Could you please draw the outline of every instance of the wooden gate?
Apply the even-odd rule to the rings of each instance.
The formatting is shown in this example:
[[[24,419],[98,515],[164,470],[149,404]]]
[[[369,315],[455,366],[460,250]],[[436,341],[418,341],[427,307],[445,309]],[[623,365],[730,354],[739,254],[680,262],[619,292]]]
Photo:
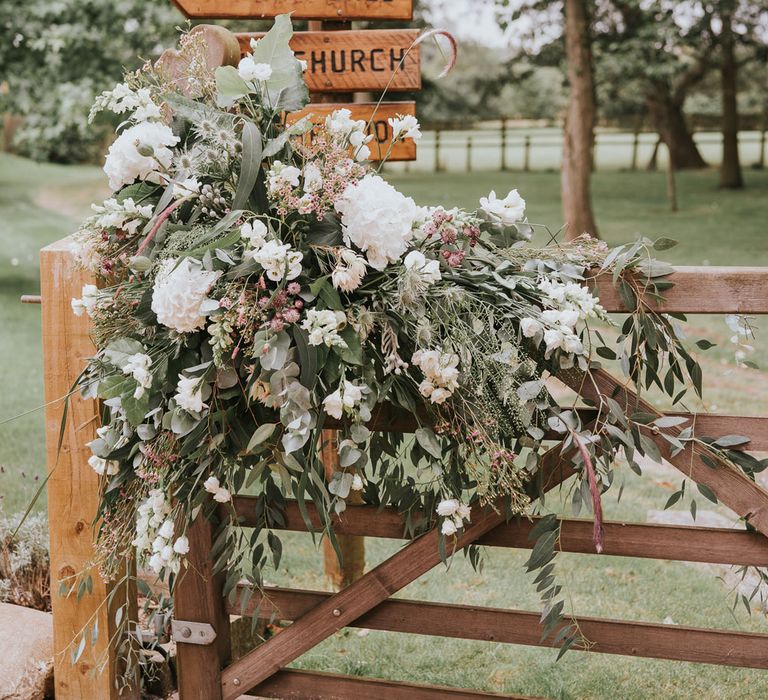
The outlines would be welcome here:
[[[540,613],[536,612],[392,599],[392,595],[439,563],[436,530],[412,542],[339,593],[269,587],[251,598],[248,613],[296,622],[229,666],[227,641],[229,614],[240,615],[240,605],[224,603],[216,580],[210,573],[211,524],[201,519],[193,527],[189,572],[176,584],[175,619],[212,625],[217,634],[217,644],[205,646],[183,643],[178,644],[181,700],[196,698],[232,700],[247,692],[277,698],[471,698],[494,697],[488,693],[285,669],[295,659],[345,626],[517,644],[541,645]],[[701,460],[700,447],[689,447],[672,458],[663,434],[675,435],[680,428],[647,430],[668,462],[694,481],[704,485],[751,527],[743,530],[617,522],[605,523],[605,554],[695,562],[764,566],[768,563],[768,491],[722,461],[713,468]],[[577,622],[590,643],[588,651],[755,668],[768,668],[768,635],[583,617]],[[675,283],[661,309],[672,312],[768,314],[768,269],[751,268],[678,268],[670,280]],[[457,550],[471,543],[498,547],[531,548],[528,536],[536,521],[523,520],[506,523],[502,514],[488,511],[477,517],[456,540]],[[688,414],[698,436],[716,436],[736,432],[750,436],[749,451],[768,451],[768,418],[709,414]],[[402,538],[406,527],[393,510],[357,506],[336,519],[337,533],[369,537]],[[594,399],[599,392],[644,412],[662,415],[605,371],[593,372],[594,384],[575,373],[568,383],[586,399]],[[594,554],[591,521],[565,518],[562,522],[561,550]],[[552,489],[573,475],[557,443],[544,455],[543,490]],[[417,426],[407,415],[389,413],[374,420],[373,430],[408,432]],[[608,278],[594,280],[603,306],[610,312],[625,311]],[[255,502],[248,496],[237,496],[233,502],[244,528],[255,523]],[[295,504],[288,505],[286,530],[305,531],[307,527]]]

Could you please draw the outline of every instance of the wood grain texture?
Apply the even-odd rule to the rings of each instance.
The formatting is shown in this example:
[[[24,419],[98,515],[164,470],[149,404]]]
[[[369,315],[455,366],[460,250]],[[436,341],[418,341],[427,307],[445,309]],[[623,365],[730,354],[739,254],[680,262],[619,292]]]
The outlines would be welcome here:
[[[97,571],[92,571],[93,593],[78,600],[76,596],[63,597],[58,594],[59,583],[87,569],[93,557],[94,522],[99,505],[99,477],[86,462],[92,453],[86,444],[95,438],[100,419],[97,401],[83,400],[77,392],[71,397],[60,451],[58,445],[65,398],[95,350],[89,335],[89,318],[74,316],[69,300],[81,296],[82,285],[96,282],[91,275],[77,267],[72,240],[67,237],[41,250],[41,274],[43,358],[45,382],[45,427],[48,480],[48,507],[54,640],[55,689],[58,700],[79,700],[83,698],[138,698],[138,689],[128,689],[120,696],[114,686],[118,665],[109,641],[114,632],[114,618],[109,613],[106,603],[111,587],[103,582]],[[94,613],[98,622],[100,632],[96,645],[86,644],[85,650],[76,664],[72,665],[70,652]],[[114,599],[125,600],[127,595],[116,591]],[[103,664],[105,669],[100,674],[95,670]]]
[[[223,700],[233,700],[246,690],[256,686],[271,676],[296,658],[376,606],[440,562],[437,531],[433,530],[411,543],[348,587],[330,597],[311,609],[291,626],[245,657],[233,663],[222,674]],[[490,510],[479,514],[454,540],[457,550],[473,542],[505,520],[502,514]]]
[[[245,19],[270,18],[282,13],[292,13],[293,19],[320,19],[339,20],[348,19],[411,20],[413,13],[413,0],[171,0],[187,17],[198,19],[203,18],[238,18]]]
[[[417,91],[421,89],[420,46],[409,49],[420,34],[419,30],[403,29],[385,30],[296,32],[290,42],[296,57],[307,62],[307,69],[304,75],[309,90],[313,92],[393,91]],[[264,33],[237,33],[242,55],[250,51],[250,39],[262,37]]]
[[[697,314],[716,313],[768,314],[768,267],[729,267],[709,266],[697,267],[681,266],[675,268],[675,272],[664,279],[674,283],[674,287],[664,293],[665,300],[660,304],[650,303],[651,307],[661,311]],[[588,283],[596,290],[604,309],[615,312],[626,311],[609,274],[593,274]]]
[[[186,559],[188,567],[180,573],[174,588],[174,619],[185,621],[207,623],[213,627],[217,636],[213,644],[206,646],[177,642],[177,656],[179,700],[217,700],[221,699],[221,668],[228,659],[231,652],[229,618],[224,609],[222,593],[223,576],[212,576],[212,563],[209,558],[212,542],[212,524],[201,515],[187,531],[190,549]]]
[[[535,700],[526,696],[493,693],[431,685],[406,683],[397,681],[302,670],[288,669],[279,672],[252,691],[264,697],[297,700],[357,700],[363,698],[370,700],[480,700],[484,698],[504,698],[508,700]]]
[[[376,103],[358,102],[356,103],[311,103],[303,110],[289,114],[287,118],[289,124],[309,115],[314,123],[322,123],[330,113],[341,108],[349,109],[353,119],[366,121],[369,125],[368,133],[375,137],[368,145],[371,151],[371,161],[377,161],[382,160],[388,150],[392,134],[392,130],[388,123],[388,119],[397,115],[415,115],[415,102],[385,102],[377,107]],[[388,159],[392,161],[399,161],[416,160],[416,143],[411,139],[395,144]]]
[[[745,473],[698,444],[687,443],[686,448],[675,456],[671,456],[671,447],[661,433],[676,436],[682,431],[680,427],[659,430],[646,428],[642,431],[655,442],[661,453],[662,457],[693,481],[708,486],[722,503],[764,535],[768,537],[768,490],[749,479]],[[583,397],[599,403],[601,396],[611,396],[629,412],[639,411],[657,416],[662,415],[653,405],[637,397],[635,393],[606,371],[599,369],[588,374],[575,370],[559,374],[559,379]],[[715,462],[717,467],[713,468],[702,462],[702,454]]]
[[[751,633],[589,617],[577,617],[577,622],[583,634],[592,643],[584,651],[763,669],[768,668],[768,634]],[[507,609],[395,599],[389,599],[354,621],[352,627],[445,637],[537,646],[552,646],[551,641],[541,642],[540,613]],[[331,595],[327,592],[274,588],[267,588],[265,597],[253,596],[250,611],[265,617],[275,616],[288,620],[299,619],[309,611],[329,600]]]
[[[758,533],[740,529],[733,529],[606,521],[604,525],[604,554],[609,555],[694,562],[762,566],[768,562],[768,539]],[[340,535],[351,535],[406,540],[404,520],[394,509],[371,506],[361,506],[333,518],[335,532]],[[520,519],[502,524],[477,540],[478,544],[486,546],[531,549],[534,543],[527,538],[539,518],[529,519]],[[592,535],[593,521],[584,519],[561,519],[561,551],[577,553],[595,553]],[[255,499],[245,496],[234,498],[234,505],[244,527],[254,525]],[[307,527],[296,503],[291,501],[286,508],[284,530],[306,532]],[[320,531],[320,520],[315,508],[307,506],[316,530]]]

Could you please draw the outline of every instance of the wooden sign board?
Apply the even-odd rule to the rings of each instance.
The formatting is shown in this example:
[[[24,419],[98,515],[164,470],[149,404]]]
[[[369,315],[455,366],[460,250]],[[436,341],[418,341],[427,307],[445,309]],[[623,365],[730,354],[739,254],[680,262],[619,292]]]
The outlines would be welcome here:
[[[398,115],[415,115],[415,102],[386,102],[376,107],[376,103],[354,103],[340,104],[326,103],[310,104],[303,110],[288,115],[288,121],[291,123],[311,114],[312,122],[322,123],[328,115],[337,109],[346,108],[350,110],[353,119],[370,122],[375,109],[375,115],[369,129],[369,133],[373,134],[374,138],[368,145],[371,151],[371,161],[382,160],[386,154],[391,140],[392,130],[387,120]],[[416,160],[416,143],[411,139],[396,143],[388,159],[394,161],[403,161]]]
[[[347,92],[373,90],[416,91],[421,90],[420,54],[418,45],[408,50],[420,34],[419,30],[369,30],[365,31],[328,31],[295,33],[291,41],[296,57],[308,63],[304,78],[311,92]],[[250,39],[262,37],[262,33],[238,33],[237,37],[243,54],[250,52]]]
[[[247,19],[270,18],[281,14],[292,13],[293,19],[345,20],[364,19],[393,20],[411,20],[413,13],[413,0],[173,0],[174,4],[188,17],[197,19],[204,18],[236,18]]]

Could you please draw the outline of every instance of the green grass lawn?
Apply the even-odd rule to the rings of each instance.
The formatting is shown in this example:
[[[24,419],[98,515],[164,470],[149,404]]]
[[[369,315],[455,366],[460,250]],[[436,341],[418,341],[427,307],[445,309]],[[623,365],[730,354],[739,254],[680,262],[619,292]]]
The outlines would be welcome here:
[[[698,694],[708,698],[768,697],[768,674],[758,671],[570,652],[558,663],[552,650],[374,632],[361,636],[353,629],[339,633],[300,659],[299,667],[559,698],[687,698]],[[31,414],[0,425],[0,492],[7,513],[23,508],[44,470],[42,412],[42,382],[39,307],[18,304],[18,295],[39,290],[37,250],[72,231],[92,199],[103,193],[104,179],[98,168],[39,165],[0,154],[0,354],[0,422],[28,410]],[[612,244],[633,239],[638,234],[673,237],[682,242],[665,257],[678,264],[768,265],[767,206],[768,172],[746,171],[747,189],[742,192],[718,192],[715,172],[679,174],[680,213],[667,211],[663,173],[596,173],[594,185],[597,216],[603,236]],[[575,613],[661,622],[670,617],[676,623],[766,632],[763,615],[730,614],[727,592],[711,572],[683,564],[587,555],[562,555],[560,569]],[[403,591],[404,597],[537,610],[535,591],[522,569],[525,552],[488,550],[482,575],[476,573],[459,557],[448,571],[438,568]],[[560,228],[559,175],[552,173],[475,173],[466,175],[392,175],[393,182],[420,202],[472,206],[493,187],[500,193],[516,186],[528,201],[529,220]],[[703,360],[713,384],[705,405],[745,413],[765,414],[768,383],[763,373],[731,368],[727,330],[719,319],[695,319],[693,336],[709,335],[721,344]],[[676,485],[661,478],[637,477],[626,469],[618,471],[626,486],[620,503],[615,489],[604,499],[607,518],[643,521],[649,509],[660,509]],[[308,536],[288,534],[282,567],[266,576],[273,583],[307,588],[324,587],[321,556]],[[370,566],[396,550],[398,543],[370,540],[367,550]]]

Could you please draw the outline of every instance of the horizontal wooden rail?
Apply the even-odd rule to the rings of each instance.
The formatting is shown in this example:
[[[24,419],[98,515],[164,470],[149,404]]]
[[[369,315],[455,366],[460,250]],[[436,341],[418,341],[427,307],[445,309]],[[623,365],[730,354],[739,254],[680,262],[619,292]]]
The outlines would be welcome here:
[[[691,267],[675,267],[674,273],[664,279],[676,285],[664,293],[665,300],[660,304],[650,304],[659,311],[697,314],[768,314],[768,267],[729,267],[711,266]],[[590,285],[595,288],[603,307],[609,312],[621,312],[626,310],[612,281],[611,274],[601,274],[590,277]]]
[[[768,539],[758,533],[745,530],[675,525],[632,523],[605,521],[604,526],[604,555],[622,556],[692,562],[763,566],[768,562]],[[374,506],[358,506],[348,509],[340,516],[334,516],[334,529],[337,534],[398,539],[403,539],[405,530],[403,518],[392,508],[380,509]],[[532,549],[533,543],[527,538],[539,518],[515,520],[499,526],[478,540],[478,544],[497,547]],[[575,519],[562,519],[560,547],[562,551],[574,553],[595,553],[591,520]],[[246,496],[234,497],[234,506],[243,526],[254,525],[255,498]],[[284,530],[306,532],[307,527],[296,503],[288,502]],[[320,528],[320,521],[313,506],[308,504],[308,510],[315,526]]]
[[[689,422],[680,426],[682,428],[692,426],[696,437],[718,438],[727,435],[743,435],[750,438],[750,442],[737,448],[755,452],[768,451],[768,416],[742,416],[712,413],[692,413],[673,411],[664,415],[686,417]],[[414,433],[419,426],[430,422],[430,418],[426,413],[420,416],[421,424],[414,415],[405,410],[389,404],[380,404],[374,408],[373,417],[367,426],[372,430],[383,432]],[[576,408],[584,425],[596,419],[597,413],[595,409],[582,407]],[[328,417],[324,426],[331,429],[342,428],[342,422]],[[552,431],[547,431],[543,440],[561,440],[563,435]]]
[[[399,700],[480,700],[487,698],[514,700],[535,700],[527,696],[500,694],[475,690],[459,689],[441,686],[407,683],[389,680],[292,669],[280,671],[251,691],[260,697],[279,698],[294,700],[316,700],[320,698],[332,698],[336,700],[391,700],[395,698]]]
[[[589,617],[579,617],[576,622],[590,645],[580,648],[585,651],[752,668],[768,669],[768,634],[761,634]],[[541,641],[540,613],[496,608],[408,600],[388,599],[354,621],[350,626],[370,629],[534,646],[553,646],[550,641]],[[327,592],[270,588],[265,589],[265,596],[254,595],[249,604],[248,614],[258,612],[262,617],[296,620],[333,595]],[[229,607],[230,614],[240,614],[237,602]]]

